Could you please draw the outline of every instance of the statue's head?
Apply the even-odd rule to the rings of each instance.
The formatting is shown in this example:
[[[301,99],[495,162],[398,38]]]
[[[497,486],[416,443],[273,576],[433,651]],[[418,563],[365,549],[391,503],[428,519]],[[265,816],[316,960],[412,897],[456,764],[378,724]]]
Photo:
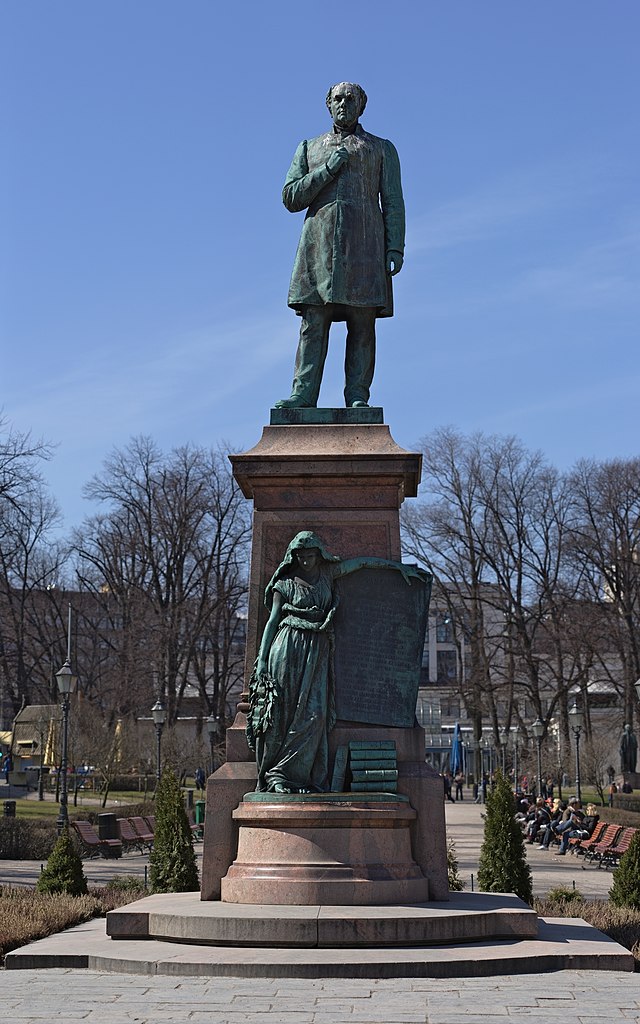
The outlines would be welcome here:
[[[340,557],[330,553],[320,538],[313,531],[300,531],[292,540],[289,545],[282,561],[274,573],[265,591],[265,599],[268,606],[270,604],[273,587],[276,581],[291,574],[299,566],[307,570],[313,571],[316,566],[320,566],[324,563],[335,563],[341,561]]]
[[[362,87],[354,83],[343,82],[332,86],[327,93],[326,104],[336,125],[341,128],[353,128],[366,107],[367,97]]]

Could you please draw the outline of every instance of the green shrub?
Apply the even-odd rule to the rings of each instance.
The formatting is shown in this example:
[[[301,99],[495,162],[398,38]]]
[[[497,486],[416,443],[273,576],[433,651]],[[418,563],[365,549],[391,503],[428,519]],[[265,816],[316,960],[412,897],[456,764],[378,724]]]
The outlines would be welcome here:
[[[45,820],[33,820],[21,818],[4,818],[0,819],[0,859],[31,860],[46,860],[50,855],[57,840],[57,832],[53,818],[49,821]]]
[[[480,854],[478,877],[478,885],[481,891],[514,893],[530,905],[532,899],[532,887],[531,870],[526,859],[523,833],[515,819],[514,802],[511,786],[502,774],[498,771],[494,788],[487,795],[484,836]]]
[[[640,910],[640,831],[636,832],[626,853],[622,855],[619,865],[613,872],[613,884],[609,894],[611,903],[616,906]]]
[[[127,876],[116,876],[109,880],[104,887],[107,890],[117,892],[145,891],[144,881],[140,877],[129,875]]]
[[[82,862],[74,843],[66,827],[62,832],[56,843],[45,868],[41,874],[36,885],[36,891],[44,893],[63,893],[73,896],[87,895],[87,882],[83,871]]]
[[[460,877],[458,871],[459,867],[454,842],[450,841],[447,846],[447,857],[448,885],[450,891],[462,891],[464,888],[464,883]]]
[[[151,892],[158,893],[197,891],[199,887],[198,875],[192,837],[182,794],[178,780],[172,770],[166,769],[163,773],[156,795],[154,841],[150,856],[150,874]]]
[[[550,904],[558,904],[567,905],[573,903],[580,903],[584,901],[583,895],[576,889],[571,889],[564,887],[556,887],[548,891],[546,899]]]

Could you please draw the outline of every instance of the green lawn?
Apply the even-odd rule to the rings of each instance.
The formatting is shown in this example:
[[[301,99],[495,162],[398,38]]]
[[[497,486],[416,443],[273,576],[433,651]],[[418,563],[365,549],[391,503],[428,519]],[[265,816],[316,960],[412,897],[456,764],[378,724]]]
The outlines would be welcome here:
[[[43,801],[23,798],[16,800],[16,816],[21,818],[42,820],[47,818],[55,820],[59,812],[59,804],[49,799]],[[136,791],[125,793],[116,793],[110,794],[105,810],[117,812],[124,804],[140,803],[140,794]],[[71,794],[68,804],[69,815],[73,817],[84,808],[94,810],[102,810],[101,804],[92,800],[91,803],[79,800],[76,808],[73,804],[73,798]]]

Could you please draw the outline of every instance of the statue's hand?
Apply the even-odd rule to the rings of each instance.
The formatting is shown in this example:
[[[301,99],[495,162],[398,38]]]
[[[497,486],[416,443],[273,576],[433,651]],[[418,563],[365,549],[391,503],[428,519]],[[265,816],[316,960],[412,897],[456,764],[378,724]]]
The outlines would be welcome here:
[[[255,672],[258,679],[262,676],[268,674],[268,664],[266,659],[262,658],[258,658],[256,664]]]
[[[402,269],[403,263],[403,256],[399,251],[391,250],[386,253],[386,271],[392,276],[396,275]]]
[[[349,158],[349,154],[347,150],[344,146],[341,146],[332,153],[327,161],[326,165],[331,174],[337,175],[347,162]]]
[[[402,563],[400,570],[404,580],[410,586],[412,578],[420,580],[424,582],[428,582],[430,578],[429,574],[425,570],[420,568],[416,565],[413,565]]]

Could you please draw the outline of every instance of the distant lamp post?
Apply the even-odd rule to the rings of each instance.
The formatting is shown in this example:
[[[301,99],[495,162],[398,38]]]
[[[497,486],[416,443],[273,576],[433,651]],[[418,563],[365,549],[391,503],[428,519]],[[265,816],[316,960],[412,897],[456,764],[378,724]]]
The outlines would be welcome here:
[[[68,745],[69,699],[74,690],[77,680],[71,669],[68,657],[63,666],[56,674],[57,686],[61,699],[63,722],[62,745],[62,752],[60,770],[60,795],[59,814],[56,822],[58,834],[68,827],[68,802],[67,769]]]
[[[161,778],[161,745],[163,728],[166,720],[166,714],[162,702],[158,699],[152,708],[151,712],[156,731],[156,773],[157,783],[159,783]]]
[[[38,721],[39,737],[39,745],[40,743],[39,756],[40,762],[38,780],[38,801],[44,801],[44,780],[43,776],[44,768],[45,740],[45,730],[48,724],[46,718],[40,717]]]
[[[543,789],[542,770],[541,747],[545,728],[542,720],[538,717],[531,727],[537,743],[537,767],[538,789],[537,796],[541,798]]]
[[[520,729],[519,725],[516,725],[513,736],[514,748],[514,789],[516,793],[519,787],[518,786],[518,747],[520,735]]]
[[[509,740],[509,730],[505,727],[500,734],[500,740],[502,759],[502,774],[506,776],[506,751]]]
[[[584,720],[584,714],[578,707],[577,702],[575,702],[569,712],[569,721],[575,737],[576,749],[576,794],[579,801],[581,801],[580,759],[579,752],[580,737]]]
[[[215,770],[215,744],[217,736],[219,717],[211,714],[206,718],[206,725],[209,739],[210,753],[210,771],[212,775]]]

